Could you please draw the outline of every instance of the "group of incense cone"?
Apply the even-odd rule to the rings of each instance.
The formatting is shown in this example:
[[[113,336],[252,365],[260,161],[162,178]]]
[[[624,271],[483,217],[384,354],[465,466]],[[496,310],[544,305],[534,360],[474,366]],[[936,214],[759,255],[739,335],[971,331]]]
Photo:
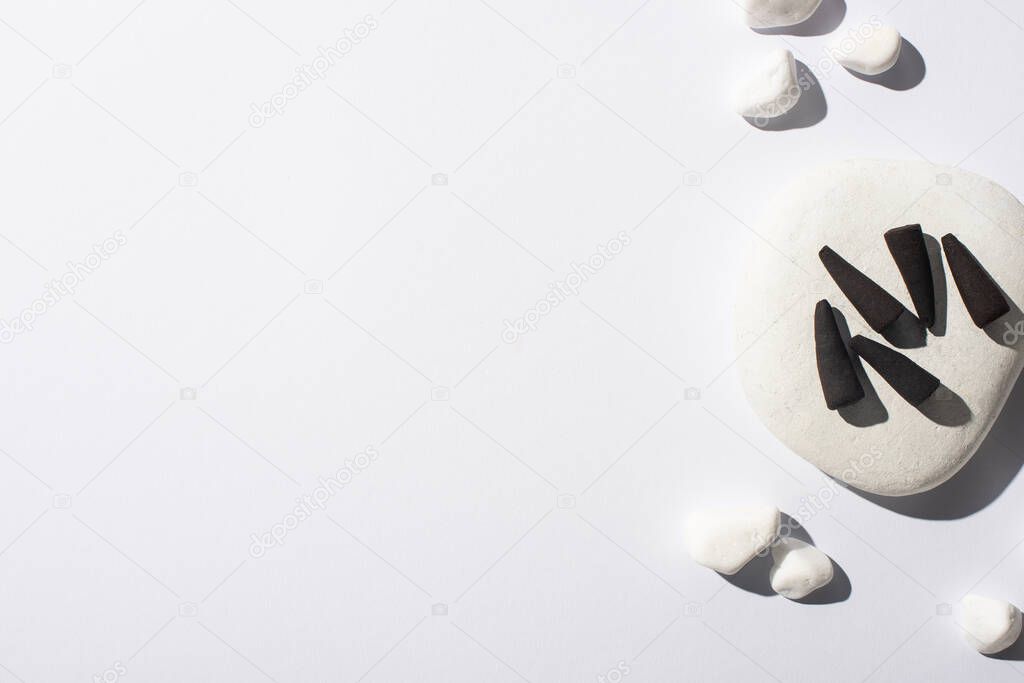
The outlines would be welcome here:
[[[815,309],[814,331],[818,372],[826,405],[830,411],[854,404],[866,395],[857,375],[852,358],[838,326],[832,306],[827,300],[820,300]],[[872,330],[884,337],[902,316],[913,316],[899,300],[826,245],[818,252],[821,262],[842,292]],[[967,247],[951,233],[941,239],[943,251],[961,298],[974,324],[982,329],[1010,311],[1010,306],[999,287]],[[921,227],[915,224],[895,228],[886,232],[884,238],[914,305],[917,320],[926,331],[935,324],[935,294],[931,263]],[[849,348],[866,362],[904,399],[916,407],[932,396],[941,385],[939,379],[903,354],[888,346],[858,334],[849,341]]]

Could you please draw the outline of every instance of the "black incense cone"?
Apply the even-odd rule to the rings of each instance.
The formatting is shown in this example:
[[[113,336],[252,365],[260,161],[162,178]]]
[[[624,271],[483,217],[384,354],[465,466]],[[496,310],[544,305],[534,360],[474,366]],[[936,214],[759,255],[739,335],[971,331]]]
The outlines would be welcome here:
[[[816,305],[814,319],[815,343],[818,373],[826,405],[830,411],[853,403],[864,397],[865,393],[857,377],[850,355],[842,338],[831,306],[827,300],[822,300]]]
[[[829,247],[825,246],[819,251],[819,256],[824,266],[851,303],[874,331],[881,333],[898,318],[906,309],[901,303],[880,286],[845,260]]]
[[[886,232],[884,238],[909,292],[919,319],[926,328],[931,328],[935,319],[935,304],[934,287],[929,257],[920,225],[915,224],[896,228]]]
[[[933,394],[941,384],[939,380],[904,355],[872,340],[859,335],[851,339],[851,346],[856,353],[876,370],[897,393],[914,406],[918,406]]]
[[[999,288],[970,251],[952,233],[943,236],[941,241],[952,276],[960,293],[963,302],[976,326],[982,328],[1008,312],[1010,308]]]

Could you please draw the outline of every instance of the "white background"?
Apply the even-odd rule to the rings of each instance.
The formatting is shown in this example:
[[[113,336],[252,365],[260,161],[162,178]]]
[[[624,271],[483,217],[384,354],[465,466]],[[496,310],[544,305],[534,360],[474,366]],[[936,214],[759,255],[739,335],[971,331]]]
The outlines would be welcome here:
[[[1024,663],[983,658],[966,647],[945,608],[971,589],[1024,604],[1024,482],[1020,476],[1024,388],[966,471],[937,493],[885,505],[842,491],[804,527],[850,579],[828,604],[804,605],[757,593],[765,567],[733,586],[687,559],[679,530],[686,511],[708,496],[765,498],[796,516],[805,498],[831,491],[828,480],[769,435],[748,408],[736,378],[731,305],[744,250],[773,248],[755,235],[762,207],[786,183],[819,164],[859,156],[926,160],[976,170],[1024,196],[1024,9],[1011,0],[849,0],[840,33],[878,16],[896,25],[920,52],[928,70],[921,84],[904,92],[860,80],[822,61],[826,36],[760,35],[748,30],[733,3],[690,0],[383,0],[287,3],[263,0],[0,3],[4,87],[0,92],[0,318],[15,319],[100,241],[120,231],[128,242],[0,349],[0,682],[107,681],[593,681],[622,665],[628,681],[1017,681]],[[775,132],[757,130],[730,112],[730,89],[751,56],[786,45],[817,74],[827,110],[813,126]],[[264,102],[367,14],[377,27],[327,74],[258,128],[250,125],[250,104]],[[517,319],[620,230],[630,234],[630,245],[514,344],[502,342],[503,321]],[[251,537],[281,522],[304,494],[368,446],[380,457],[259,559],[250,555]],[[825,0],[829,17],[843,14],[840,0]]]

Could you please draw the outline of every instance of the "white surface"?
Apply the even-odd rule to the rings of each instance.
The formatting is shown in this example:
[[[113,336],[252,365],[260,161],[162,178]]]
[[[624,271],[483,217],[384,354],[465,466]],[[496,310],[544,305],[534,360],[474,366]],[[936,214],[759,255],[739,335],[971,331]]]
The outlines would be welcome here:
[[[1005,601],[973,594],[969,594],[961,601],[957,622],[964,630],[965,641],[983,654],[992,654],[1000,652],[1012,645],[1021,634],[1022,624],[1021,612],[1017,607]]]
[[[685,539],[690,557],[699,564],[726,575],[733,575],[757,555],[766,549],[778,536],[780,524],[780,511],[772,506],[703,509],[693,512],[686,519]]]
[[[126,681],[275,681],[512,681],[591,681],[626,663],[629,681],[1015,681],[1021,662],[989,660],[967,648],[945,607],[973,590],[1024,605],[1024,478],[1018,476],[1024,419],[1021,391],[961,478],[970,485],[935,506],[955,519],[921,520],[837,489],[760,425],[737,382],[731,310],[743,250],[751,244],[788,261],[753,232],[769,197],[811,167],[851,157],[926,158],[983,173],[1023,196],[1024,32],[1024,9],[1007,0],[850,1],[850,17],[877,14],[900,29],[926,59],[929,74],[914,90],[893,91],[819,64],[829,37],[763,36],[744,28],[733,2],[535,1],[476,0],[285,4],[259,0],[221,0],[97,3],[2,3],[1,234],[35,260],[0,239],[0,317],[14,317],[95,243],[121,229],[129,242],[36,323],[34,331],[0,348],[4,371],[0,449],[0,682],[87,681],[122,662]],[[684,513],[727,490],[734,499],[763,496],[796,518],[847,574],[853,591],[844,602],[807,606],[746,591],[689,561],[680,536]],[[789,47],[822,81],[829,112],[816,126],[784,132],[758,131],[731,112],[730,90],[750,58],[780,45]],[[368,40],[262,127],[249,128],[250,103],[264,101],[366,12],[380,22]],[[380,455],[327,503],[329,513],[307,519],[258,560],[250,556],[251,534],[266,532],[333,473],[372,444]],[[502,342],[503,322],[523,316],[578,264],[625,230],[632,243],[513,345]],[[53,78],[54,63],[71,64],[71,79]],[[323,294],[302,293],[312,278],[326,282]],[[574,64],[575,78],[558,78],[558,64]],[[197,400],[179,400],[181,387],[198,387]],[[448,400],[430,400],[434,385],[448,387]],[[197,173],[197,186],[178,185],[182,172]],[[429,185],[433,173],[447,173],[448,186]],[[430,616],[434,603],[447,603],[447,616]]]
[[[770,573],[770,582],[773,590],[785,597],[795,600],[801,599],[828,584],[833,578],[834,572],[831,560],[821,550],[798,539],[785,537],[771,547],[773,563]]]
[[[851,50],[845,52],[843,40],[834,43],[832,48],[840,64],[856,72],[867,75],[878,75],[888,70],[894,66],[899,58],[902,40],[901,34],[893,27],[886,24],[872,30],[870,34],[860,42],[854,41]]]
[[[774,49],[759,57],[738,87],[735,97],[735,109],[741,116],[764,119],[778,117],[791,110],[798,103],[801,91],[797,84],[797,75],[794,56],[788,49]]]
[[[813,325],[813,307],[824,297],[839,311],[852,336],[860,334],[884,343],[869,327],[820,263],[819,250],[827,244],[912,309],[909,295],[883,238],[886,229],[917,223],[936,246],[943,235],[953,232],[962,240],[1014,302],[1024,301],[1024,254],[1017,248],[1024,243],[1024,207],[1001,187],[978,175],[923,162],[854,160],[815,169],[780,194],[760,232],[769,242],[788,245],[792,265],[756,249],[743,273],[743,287],[736,303],[737,339],[741,348],[757,342],[739,361],[741,375],[752,404],[768,428],[795,451],[838,480],[873,493],[896,496],[926,491],[946,481],[964,466],[986,436],[1018,378],[1024,359],[1019,329],[1024,330],[1019,310],[1013,310],[981,331],[973,324],[943,256],[946,286],[936,288],[938,323],[920,346],[899,351],[939,378],[946,389],[917,408],[903,399],[866,362],[866,398],[848,408],[830,412],[825,406],[816,364]],[[1002,344],[1009,330],[1014,344]]]

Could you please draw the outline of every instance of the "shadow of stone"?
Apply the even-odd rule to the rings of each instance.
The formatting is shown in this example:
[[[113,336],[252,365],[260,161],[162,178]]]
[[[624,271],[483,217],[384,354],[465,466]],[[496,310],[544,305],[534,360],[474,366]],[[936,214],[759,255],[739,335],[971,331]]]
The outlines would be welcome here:
[[[1018,637],[1018,639],[1008,648],[1000,652],[989,655],[984,655],[992,659],[1014,661],[1024,661],[1024,637]]]
[[[738,572],[733,575],[720,574],[726,581],[736,587],[748,592],[766,597],[777,595],[771,587],[769,576],[770,570],[773,563],[770,553],[754,557]]]

